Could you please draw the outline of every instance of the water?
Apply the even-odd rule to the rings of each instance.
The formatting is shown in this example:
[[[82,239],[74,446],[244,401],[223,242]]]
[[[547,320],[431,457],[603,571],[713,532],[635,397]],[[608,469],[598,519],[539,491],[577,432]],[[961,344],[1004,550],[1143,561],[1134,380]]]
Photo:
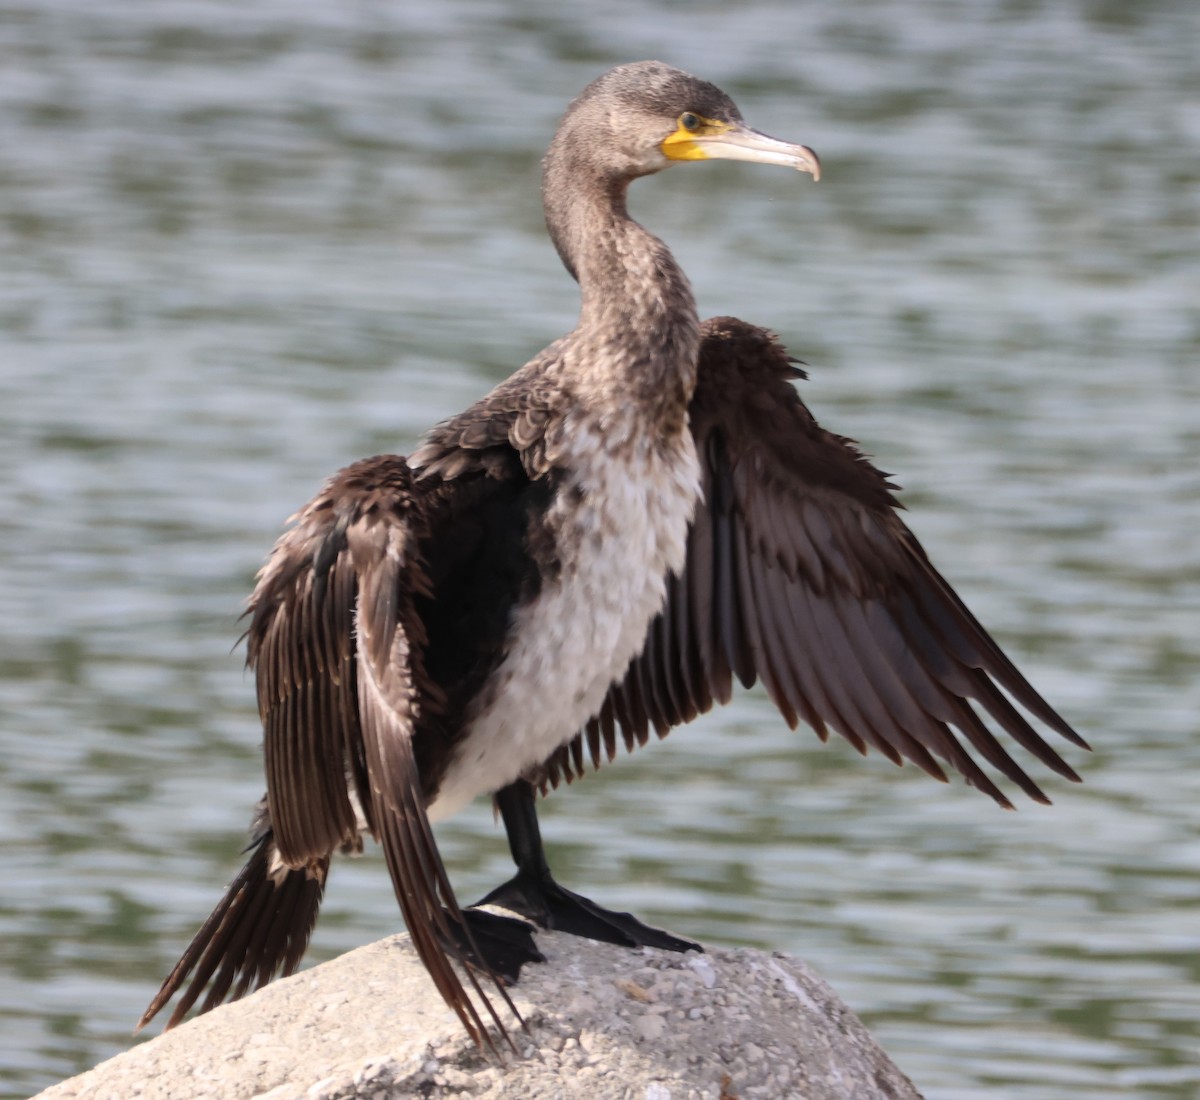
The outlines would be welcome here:
[[[22,1096],[129,1046],[131,1025],[232,872],[261,777],[251,683],[231,647],[253,573],[283,520],[333,470],[358,455],[409,448],[424,427],[473,399],[574,322],[575,293],[542,234],[536,163],[567,99],[608,65],[656,54],[726,86],[754,125],[819,149],[824,182],[748,165],[702,165],[639,184],[634,211],[674,246],[707,311],[770,324],[812,368],[804,396],[828,426],[856,437],[906,486],[911,522],[939,564],[1043,692],[1092,740],[1096,753],[1067,752],[1086,784],[1045,779],[1056,806],[1004,814],[974,793],[785,729],[759,693],[548,801],[544,825],[564,881],[697,938],[795,950],[824,972],[930,1098],[1193,1097],[1200,1089],[1200,685],[1200,495],[1197,61],[1200,8],[1161,3],[600,4],[337,5],[0,1],[0,906],[0,1091]],[[335,870],[313,961],[396,930],[397,910],[378,856]],[[482,804],[440,832],[461,897],[471,900],[507,874],[504,844]]]

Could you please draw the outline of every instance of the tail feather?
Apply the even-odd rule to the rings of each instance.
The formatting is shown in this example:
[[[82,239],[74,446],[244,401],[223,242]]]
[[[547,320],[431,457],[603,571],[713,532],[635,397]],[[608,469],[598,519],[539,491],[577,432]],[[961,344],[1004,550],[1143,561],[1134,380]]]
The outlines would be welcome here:
[[[265,985],[278,974],[291,975],[302,958],[315,925],[329,867],[328,856],[296,870],[280,863],[263,807],[249,852],[250,857],[163,983],[134,1030],[139,1032],[186,984],[186,989],[165,1026],[167,1030],[179,1023],[208,987],[200,1012],[206,1012],[224,1001],[233,987],[231,1001]]]

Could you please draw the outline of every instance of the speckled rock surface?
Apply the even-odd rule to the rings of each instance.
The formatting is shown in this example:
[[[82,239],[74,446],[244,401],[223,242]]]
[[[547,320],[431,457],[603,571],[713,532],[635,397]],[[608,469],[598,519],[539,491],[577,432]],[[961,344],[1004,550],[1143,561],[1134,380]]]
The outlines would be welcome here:
[[[521,1056],[508,1055],[504,1064],[479,1052],[435,993],[406,936],[394,936],[277,983],[244,1001],[218,1009],[41,1093],[43,1100],[186,1100],[192,1098],[283,1100],[390,1100],[400,1097],[547,1100],[917,1100],[920,1095],[828,985],[798,959],[748,950],[711,949],[707,955],[633,951],[543,931],[537,937],[548,964],[528,968],[512,995],[530,1030],[510,1029]]]

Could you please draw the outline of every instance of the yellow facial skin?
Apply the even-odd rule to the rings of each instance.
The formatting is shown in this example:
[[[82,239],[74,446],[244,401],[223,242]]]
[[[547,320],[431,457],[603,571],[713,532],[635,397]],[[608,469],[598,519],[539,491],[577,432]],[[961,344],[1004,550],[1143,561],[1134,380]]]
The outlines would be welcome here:
[[[691,112],[685,112],[679,116],[677,129],[660,142],[660,150],[671,161],[688,161],[712,159],[729,159],[784,166],[811,174],[816,181],[820,178],[820,163],[816,153],[806,146],[780,141],[738,123],[710,119]]]
[[[691,113],[684,113],[680,118],[677,129],[661,142],[661,149],[668,158],[674,160],[697,160],[710,159],[711,155],[696,139],[726,133],[732,128],[730,123],[708,119]],[[691,127],[685,126],[685,120],[690,124],[695,123]]]

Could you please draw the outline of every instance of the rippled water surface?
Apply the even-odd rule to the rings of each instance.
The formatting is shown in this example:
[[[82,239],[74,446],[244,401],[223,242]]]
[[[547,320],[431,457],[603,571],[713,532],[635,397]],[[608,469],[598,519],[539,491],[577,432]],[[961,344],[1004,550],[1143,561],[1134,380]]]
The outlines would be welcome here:
[[[771,325],[812,368],[803,394],[826,425],[859,439],[905,487],[911,522],[945,572],[1031,677],[1097,748],[1069,753],[1086,784],[1044,778],[1056,805],[1003,813],[977,794],[785,728],[759,693],[548,801],[544,825],[564,881],[700,939],[794,950],[824,972],[930,1098],[1192,1097],[1200,1093],[1200,473],[1199,7],[1164,3],[830,3],[360,4],[0,1],[0,1091],[22,1096],[129,1046],[131,1025],[236,866],[248,813],[262,786],[252,685],[231,648],[253,573],[284,519],[333,470],[358,455],[410,448],[423,427],[468,403],[574,322],[575,293],[543,235],[537,161],[567,100],[597,73],[617,62],[658,55],[724,85],[754,126],[816,146],[827,170],[819,187],[786,172],[726,163],[678,170],[635,187],[634,211],[676,248],[705,310]],[[395,930],[399,917],[379,858],[337,868],[311,958],[317,961]],[[503,838],[481,804],[441,830],[460,896],[472,899],[507,874]]]

